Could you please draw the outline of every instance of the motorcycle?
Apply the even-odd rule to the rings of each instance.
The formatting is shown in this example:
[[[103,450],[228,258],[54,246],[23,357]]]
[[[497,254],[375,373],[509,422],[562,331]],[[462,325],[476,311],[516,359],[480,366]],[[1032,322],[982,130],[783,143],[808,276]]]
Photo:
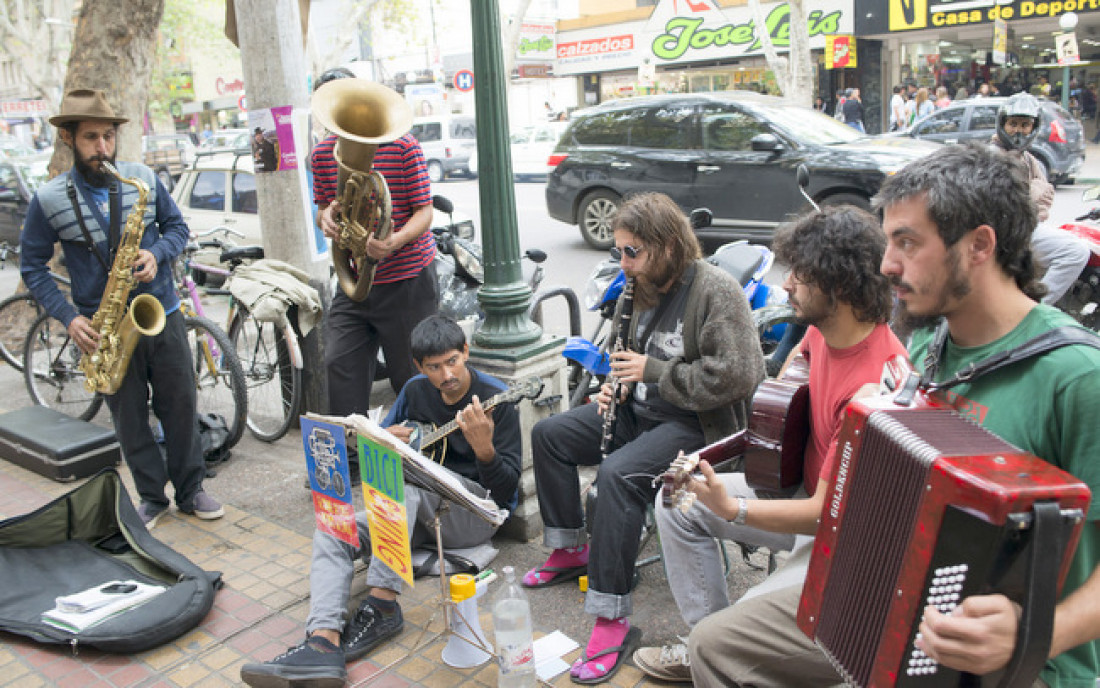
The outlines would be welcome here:
[[[1100,207],[1094,207],[1086,214],[1076,218],[1073,223],[1063,224],[1060,228],[1071,233],[1087,242],[1092,250],[1088,263],[1070,288],[1055,305],[1089,329],[1100,332],[1100,313],[1098,313],[1098,301],[1100,301]],[[1085,191],[1082,200],[1091,201],[1100,200],[1100,184]]]
[[[436,195],[432,198],[434,210],[447,216],[446,221],[440,221],[438,216],[431,229],[436,241],[437,252],[435,262],[440,303],[438,312],[460,322],[471,318],[475,324],[485,317],[476,296],[484,282],[484,270],[481,247],[473,241],[474,231],[473,223],[468,220],[455,221],[453,204],[447,197]],[[539,249],[528,249],[524,254],[523,277],[526,284],[535,292],[543,280],[544,272],[542,264],[548,255]]]
[[[569,361],[570,408],[583,404],[610,372],[609,339],[604,329],[610,330],[617,303],[626,282],[626,277],[617,260],[607,259],[598,264],[588,279],[584,296],[585,306],[592,311],[599,311],[601,317],[589,338],[574,335],[568,339],[563,354]],[[723,245],[705,260],[727,272],[740,284],[753,312],[764,352],[771,353],[783,337],[790,315],[786,292],[763,281],[774,262],[774,255],[769,248],[742,240]],[[704,208],[691,211],[690,219],[693,229],[708,227],[713,218],[712,212]]]

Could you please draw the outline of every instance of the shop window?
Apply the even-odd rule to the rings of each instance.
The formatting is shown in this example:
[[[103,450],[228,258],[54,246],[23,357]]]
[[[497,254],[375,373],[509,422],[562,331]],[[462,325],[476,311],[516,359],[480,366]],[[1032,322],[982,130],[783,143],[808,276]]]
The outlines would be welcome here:
[[[233,179],[233,209],[237,212],[256,214],[258,213],[258,204],[255,178],[253,174],[244,172],[239,172],[234,174]]]
[[[225,173],[221,171],[203,171],[198,174],[191,192],[188,205],[191,209],[223,211],[225,207],[225,188],[226,184]]]
[[[996,129],[998,108],[997,106],[982,106],[973,108],[971,116],[969,130],[971,131],[992,130]]]
[[[962,128],[962,119],[966,108],[953,108],[935,113],[927,117],[914,128],[914,136],[918,138],[940,134],[950,134],[960,132]]]
[[[752,151],[752,138],[760,134],[771,133],[769,127],[752,116],[738,110],[708,109],[703,112],[702,120],[703,146],[705,150],[722,151]]]

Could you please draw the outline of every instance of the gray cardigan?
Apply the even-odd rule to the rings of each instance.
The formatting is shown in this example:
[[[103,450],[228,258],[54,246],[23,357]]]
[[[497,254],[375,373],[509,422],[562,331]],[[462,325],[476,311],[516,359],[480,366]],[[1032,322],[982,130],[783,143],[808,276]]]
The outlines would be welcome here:
[[[661,398],[676,406],[698,414],[708,445],[745,427],[752,395],[765,376],[764,360],[748,303],[740,286],[724,271],[699,259],[695,262],[696,273],[685,304],[683,335],[684,339],[684,357],[663,361],[648,357],[644,373],[644,382],[657,383]],[[633,318],[631,340],[635,340],[638,319]]]

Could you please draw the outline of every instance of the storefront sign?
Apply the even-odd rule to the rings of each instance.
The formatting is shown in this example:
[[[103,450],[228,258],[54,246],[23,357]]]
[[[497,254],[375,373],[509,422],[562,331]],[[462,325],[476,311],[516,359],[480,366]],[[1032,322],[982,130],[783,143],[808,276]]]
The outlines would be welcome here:
[[[558,37],[556,76],[635,68],[648,59],[657,66],[671,64],[759,55],[763,53],[762,34],[756,24],[751,8],[743,6],[722,9],[712,0],[661,0],[648,20],[605,27],[562,32]],[[823,49],[826,35],[854,33],[850,0],[822,0],[806,15],[811,48]],[[790,9],[786,2],[761,4],[765,19],[763,30],[767,31],[776,47],[781,51],[790,44]]]
[[[1008,30],[1008,25],[1006,20],[1002,18],[997,18],[994,23],[994,34],[992,55],[994,63],[999,64],[1005,64],[1007,60]]]
[[[548,78],[553,75],[551,65],[545,64],[532,64],[528,65],[518,65],[518,74],[520,78]]]
[[[44,100],[22,100],[18,101],[5,101],[0,104],[0,117],[5,118],[42,117],[48,116],[52,114],[48,102]]]
[[[555,54],[555,41],[556,25],[551,21],[524,21],[521,27],[519,40],[517,44],[516,57],[517,61],[539,61],[544,62],[552,60]]]
[[[1065,33],[1055,37],[1056,47],[1056,53],[1059,65],[1073,64],[1080,61],[1079,52],[1075,34],[1071,33]]]
[[[825,59],[825,69],[853,68],[857,67],[856,42],[854,36],[846,35],[826,36]]]
[[[1052,1],[1026,0],[888,0],[886,13],[882,13],[882,0],[855,0],[855,33],[860,36],[875,35],[925,29],[991,23],[999,19],[1007,20],[1056,18],[1069,11],[1078,13],[1100,11],[1100,0],[1056,0]]]

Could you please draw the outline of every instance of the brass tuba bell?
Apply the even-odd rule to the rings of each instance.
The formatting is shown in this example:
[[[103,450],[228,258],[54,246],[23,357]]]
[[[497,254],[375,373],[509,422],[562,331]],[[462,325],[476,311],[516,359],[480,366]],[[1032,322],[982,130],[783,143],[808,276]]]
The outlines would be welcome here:
[[[332,242],[333,262],[341,288],[351,300],[362,301],[369,293],[377,264],[367,256],[366,246],[369,236],[384,240],[392,232],[391,203],[388,185],[380,173],[370,169],[378,146],[398,139],[411,128],[413,115],[410,107],[401,95],[386,86],[358,78],[332,80],[318,88],[312,96],[312,112],[323,126],[339,138],[334,151],[339,170],[336,200],[341,204],[336,219],[340,235]]]

